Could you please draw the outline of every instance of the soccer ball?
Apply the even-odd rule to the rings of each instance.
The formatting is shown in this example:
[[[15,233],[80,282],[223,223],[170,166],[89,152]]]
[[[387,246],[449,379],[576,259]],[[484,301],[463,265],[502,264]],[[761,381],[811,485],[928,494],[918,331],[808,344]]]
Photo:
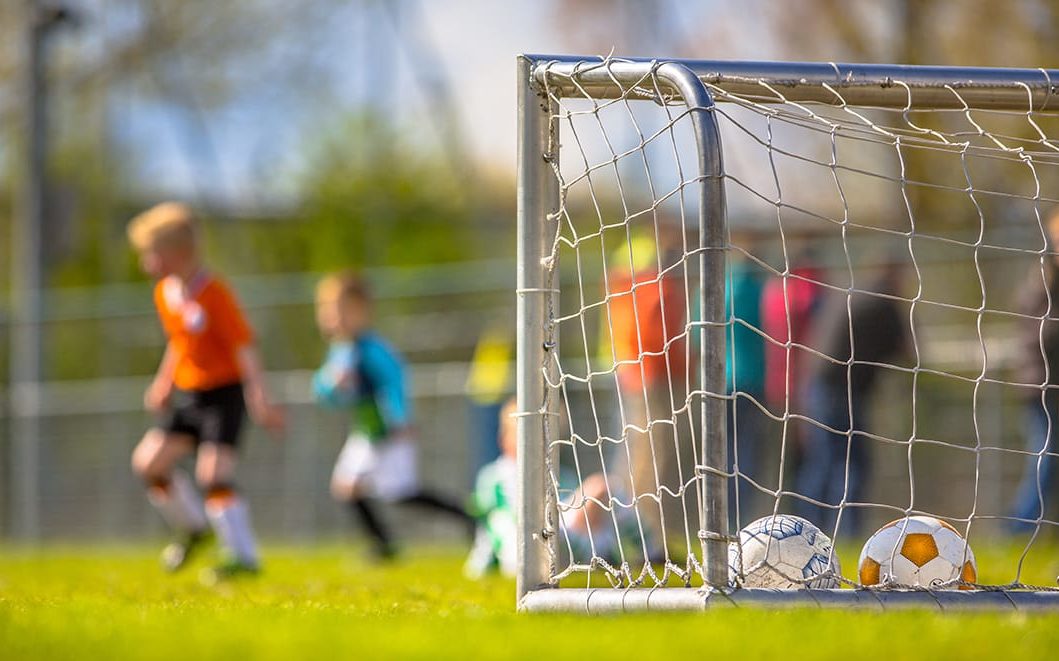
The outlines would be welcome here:
[[[948,523],[930,516],[912,516],[888,523],[867,540],[860,555],[858,570],[860,584],[867,586],[893,584],[929,588],[952,587],[956,580],[972,583],[977,581],[977,568],[973,552],[961,534]],[[961,585],[959,589],[972,589]]]
[[[841,571],[838,559],[833,553],[831,540],[814,525],[805,519],[793,515],[780,514],[759,519],[741,529],[738,543],[729,544],[729,569],[733,583],[737,583],[742,569],[742,584],[746,587],[769,588],[838,588]]]

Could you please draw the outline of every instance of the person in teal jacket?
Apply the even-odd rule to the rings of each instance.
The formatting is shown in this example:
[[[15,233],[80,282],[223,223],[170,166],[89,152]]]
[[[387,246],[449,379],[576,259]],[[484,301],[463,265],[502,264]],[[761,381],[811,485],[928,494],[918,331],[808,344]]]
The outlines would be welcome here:
[[[726,394],[732,397],[728,407],[727,429],[728,445],[728,472],[737,473],[733,479],[734,492],[729,494],[729,521],[735,530],[739,524],[754,520],[756,491],[750,480],[761,482],[760,467],[766,417],[760,407],[764,407],[765,385],[765,343],[760,329],[762,323],[761,306],[765,281],[760,269],[735,249],[729,253],[725,292],[725,319],[729,322],[726,328]],[[695,350],[699,349],[699,333],[692,332]],[[696,309],[696,319],[701,317]],[[738,522],[736,503],[738,497]]]

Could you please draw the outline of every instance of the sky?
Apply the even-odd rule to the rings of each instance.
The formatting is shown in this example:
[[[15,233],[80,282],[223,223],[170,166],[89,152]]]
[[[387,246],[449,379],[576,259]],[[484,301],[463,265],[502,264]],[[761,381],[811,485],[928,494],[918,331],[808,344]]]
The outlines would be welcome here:
[[[730,2],[707,0],[675,0],[659,3],[665,16],[645,17],[626,7],[626,23],[634,24],[613,35],[600,34],[598,29],[564,20],[562,10],[553,2],[514,1],[501,3],[478,0],[444,0],[423,3],[429,17],[430,33],[438,45],[444,64],[453,77],[470,75],[469,84],[460,86],[461,115],[473,122],[475,153],[483,160],[504,167],[513,167],[515,155],[516,123],[515,111],[516,79],[515,57],[521,53],[603,56],[613,49],[616,56],[671,57],[683,55],[675,50],[692,50],[692,57],[738,59],[748,57],[766,58],[775,54],[764,41],[725,38],[738,31],[741,24],[753,22],[753,2]],[[650,17],[662,24],[642,31],[635,23]],[[619,9],[624,4],[635,7],[635,0],[611,4]]]
[[[603,55],[613,48],[616,55],[674,56],[678,45],[685,55],[707,58],[774,58],[769,39],[745,38],[764,28],[755,18],[754,1],[747,4],[717,0],[657,0],[662,11],[645,13],[647,5],[630,0],[611,3],[612,11],[624,11],[624,28],[611,35],[587,12],[577,17],[565,15],[557,0],[405,0],[402,20],[408,41],[418,53],[399,42],[391,25],[356,13],[357,4],[337,5],[333,20],[312,45],[331,65],[324,104],[281,102],[259,88],[237,97],[226,106],[204,115],[175,110],[128,95],[117,100],[121,138],[138,153],[140,185],[151,190],[188,197],[207,196],[239,205],[296,192],[283,189],[284,174],[299,171],[306,141],[324,123],[364,102],[383,105],[415,140],[437,141],[430,115],[437,109],[424,95],[425,86],[410,66],[414,58],[428,80],[441,81],[449,89],[466,147],[480,168],[514,177],[516,140],[516,56],[522,52]],[[266,185],[275,195],[261,194]],[[645,21],[657,24],[645,30]]]
[[[369,107],[395,124],[404,147],[470,161],[474,171],[491,175],[488,181],[514,181],[517,143],[516,58],[520,53],[737,60],[792,59],[776,33],[787,28],[773,0],[332,0],[305,0],[313,8],[289,19],[291,27],[264,41],[260,53],[247,48],[223,63],[241,74],[220,105],[180,92],[196,88],[181,77],[196,74],[194,66],[209,66],[196,51],[189,51],[185,61],[145,63],[133,82],[112,86],[108,98],[108,136],[133,166],[133,176],[124,180],[127,195],[149,198],[171,197],[229,213],[287,212],[298,207],[300,185],[321,147],[336,144],[355,153],[359,146],[343,130],[342,121]],[[134,31],[145,0],[81,0],[86,12],[82,27],[63,36],[74,58],[99,56]],[[743,172],[755,188],[768,191],[773,182],[752,143],[734,150],[739,134],[725,148],[726,167],[733,173]],[[676,160],[659,145],[645,151],[659,179],[675,180]],[[192,102],[177,105],[159,100],[159,79],[172,76],[173,68],[186,72],[176,76],[176,93]],[[289,0],[247,0],[253,8],[266,7],[272,20],[288,18]],[[618,116],[606,130],[619,142],[636,136],[627,119]],[[636,104],[633,114],[649,123],[662,115],[655,104]],[[587,136],[586,147],[594,159],[608,159],[601,136]],[[75,118],[65,131],[82,131],[75,107],[60,115]],[[805,168],[793,167],[787,175],[792,182],[809,177]],[[649,185],[641,167],[633,182],[641,191]],[[689,138],[680,146],[692,161],[693,140]],[[740,212],[738,196],[730,195],[729,208]],[[292,80],[308,61],[310,73]]]

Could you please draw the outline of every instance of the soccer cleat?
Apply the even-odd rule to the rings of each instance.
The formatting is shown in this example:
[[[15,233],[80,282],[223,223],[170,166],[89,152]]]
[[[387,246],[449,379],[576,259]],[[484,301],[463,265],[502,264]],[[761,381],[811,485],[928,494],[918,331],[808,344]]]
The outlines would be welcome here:
[[[377,544],[372,546],[368,553],[368,560],[374,564],[386,564],[397,561],[399,558],[400,552],[397,546],[393,544],[388,543],[384,544]]]
[[[168,544],[161,553],[161,562],[164,569],[168,572],[173,573],[186,566],[196,550],[210,537],[208,532],[189,533],[185,539]]]
[[[229,581],[245,577],[253,577],[260,573],[259,566],[245,562],[236,560],[229,560],[221,563],[211,568],[203,570],[200,576],[201,581],[204,585],[212,587]]]

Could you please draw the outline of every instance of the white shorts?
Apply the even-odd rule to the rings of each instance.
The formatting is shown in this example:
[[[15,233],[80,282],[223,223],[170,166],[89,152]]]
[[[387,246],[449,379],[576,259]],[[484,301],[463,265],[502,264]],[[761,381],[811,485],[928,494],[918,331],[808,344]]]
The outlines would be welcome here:
[[[505,511],[494,511],[487,518],[485,525],[479,524],[476,529],[475,538],[470,552],[464,566],[464,573],[468,578],[479,579],[489,570],[495,567],[504,576],[515,577],[517,569],[517,528],[514,513]]]
[[[386,500],[397,500],[414,494],[418,487],[416,444],[408,438],[372,442],[364,435],[352,434],[347,439],[336,461],[332,476],[332,482],[360,490],[364,494]]]

